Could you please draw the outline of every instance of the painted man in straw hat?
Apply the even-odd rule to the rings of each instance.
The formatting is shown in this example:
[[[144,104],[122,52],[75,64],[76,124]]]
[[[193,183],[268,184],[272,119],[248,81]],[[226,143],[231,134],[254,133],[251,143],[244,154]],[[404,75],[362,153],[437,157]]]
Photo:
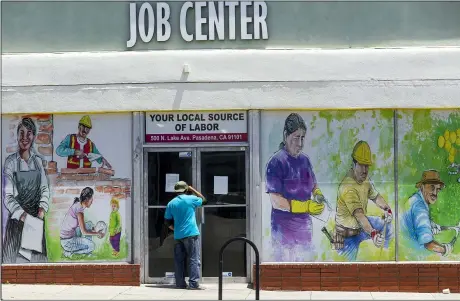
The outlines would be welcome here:
[[[409,198],[408,202],[409,208],[403,215],[401,224],[403,232],[414,242],[414,246],[418,246],[420,250],[424,249],[441,254],[443,257],[448,255],[452,252],[456,237],[449,243],[440,243],[434,240],[434,235],[443,230],[451,229],[456,227],[445,227],[437,224],[430,220],[430,210],[429,206],[435,204],[438,198],[439,192],[444,188],[445,184],[440,178],[439,172],[435,170],[427,170],[422,173],[422,178],[416,185],[418,191]]]

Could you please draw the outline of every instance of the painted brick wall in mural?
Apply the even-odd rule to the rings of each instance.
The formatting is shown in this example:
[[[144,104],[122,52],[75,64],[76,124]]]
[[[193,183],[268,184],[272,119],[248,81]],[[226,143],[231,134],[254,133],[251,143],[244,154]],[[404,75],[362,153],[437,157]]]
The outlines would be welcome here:
[[[7,116],[3,117],[2,154],[3,186],[2,195],[3,235],[3,263],[53,262],[72,261],[129,261],[128,246],[130,233],[129,222],[131,203],[131,116],[118,114],[90,115],[41,115]]]
[[[395,260],[395,223],[393,219],[395,207],[394,158],[394,111],[332,111],[291,113],[279,112],[263,112],[262,117],[262,138],[263,218],[263,238],[263,261],[290,262],[319,261],[382,261]]]

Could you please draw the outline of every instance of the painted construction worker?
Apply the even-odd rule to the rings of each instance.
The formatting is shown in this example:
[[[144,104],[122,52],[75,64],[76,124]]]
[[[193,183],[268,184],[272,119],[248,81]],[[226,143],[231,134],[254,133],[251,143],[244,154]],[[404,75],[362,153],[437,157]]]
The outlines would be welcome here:
[[[441,226],[430,220],[430,211],[429,206],[435,204],[438,198],[438,193],[446,186],[440,178],[439,172],[432,169],[423,172],[421,180],[416,183],[417,192],[412,195],[408,200],[408,209],[403,214],[401,228],[404,236],[410,239],[411,243],[410,247],[420,256],[420,251],[426,250],[437,253],[443,256],[447,256],[452,252],[454,244],[457,238],[453,238],[450,243],[440,243],[434,240],[434,235],[442,231],[451,229],[456,231],[458,236],[458,227]]]
[[[77,169],[78,168],[88,168],[92,167],[92,161],[95,161],[109,169],[112,168],[108,161],[101,154],[94,143],[87,137],[92,127],[90,116],[86,115],[80,119],[78,126],[78,132],[75,134],[71,134],[67,135],[57,148],[56,151],[57,155],[63,157],[67,157],[67,168]]]
[[[360,243],[370,238],[378,249],[384,244],[384,248],[388,248],[389,242],[393,235],[390,224],[393,218],[392,211],[388,204],[375,188],[373,182],[368,176],[369,168],[372,164],[370,147],[366,141],[359,141],[354,147],[352,154],[353,163],[351,168],[340,184],[338,189],[338,193],[334,247],[340,255],[344,255],[349,261],[356,261]],[[371,200],[380,208],[384,211],[384,218],[367,215],[368,200]],[[386,222],[388,227],[384,227]],[[386,233],[382,233],[384,228]]]

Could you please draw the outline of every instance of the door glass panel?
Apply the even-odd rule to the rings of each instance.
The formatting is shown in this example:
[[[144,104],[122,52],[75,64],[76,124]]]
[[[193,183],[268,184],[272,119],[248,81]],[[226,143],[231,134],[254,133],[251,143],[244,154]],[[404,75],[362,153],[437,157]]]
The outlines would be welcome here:
[[[240,207],[204,207],[205,215],[204,224],[202,224],[202,277],[218,277],[219,271],[219,252],[224,243],[231,238],[238,236],[246,236],[246,206]],[[244,242],[236,241],[227,246],[224,252],[223,272],[231,272],[233,277],[246,277],[246,245]]]
[[[165,192],[166,184],[166,174],[178,174],[181,181],[185,181],[189,184],[192,184],[193,177],[192,164],[192,152],[150,152],[148,155],[148,184],[148,206],[156,206],[160,205],[165,206],[176,195],[172,192]]]
[[[224,205],[237,204],[241,205],[246,204],[246,176],[245,155],[245,151],[236,151],[218,152],[201,152],[200,166],[201,176],[201,191],[207,199],[206,205]],[[227,183],[228,187],[227,188],[228,192],[222,191],[222,184],[226,185],[221,182],[217,187],[215,180],[222,180]],[[215,179],[215,177],[227,177],[227,179],[223,178],[219,178]]]
[[[157,208],[153,209],[148,209],[148,236],[149,234],[148,244],[149,268],[148,266],[149,277],[165,277],[165,272],[174,272],[174,261],[173,257],[174,245],[173,232],[164,225],[164,218],[165,208]]]

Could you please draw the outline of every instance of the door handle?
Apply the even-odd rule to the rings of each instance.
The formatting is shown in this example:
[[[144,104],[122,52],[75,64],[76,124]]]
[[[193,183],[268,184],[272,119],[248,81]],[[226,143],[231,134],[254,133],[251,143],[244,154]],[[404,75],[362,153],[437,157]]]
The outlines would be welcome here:
[[[205,212],[203,211],[205,211],[204,207],[200,208],[203,210],[201,210],[202,214],[201,223],[204,224],[205,224]]]

